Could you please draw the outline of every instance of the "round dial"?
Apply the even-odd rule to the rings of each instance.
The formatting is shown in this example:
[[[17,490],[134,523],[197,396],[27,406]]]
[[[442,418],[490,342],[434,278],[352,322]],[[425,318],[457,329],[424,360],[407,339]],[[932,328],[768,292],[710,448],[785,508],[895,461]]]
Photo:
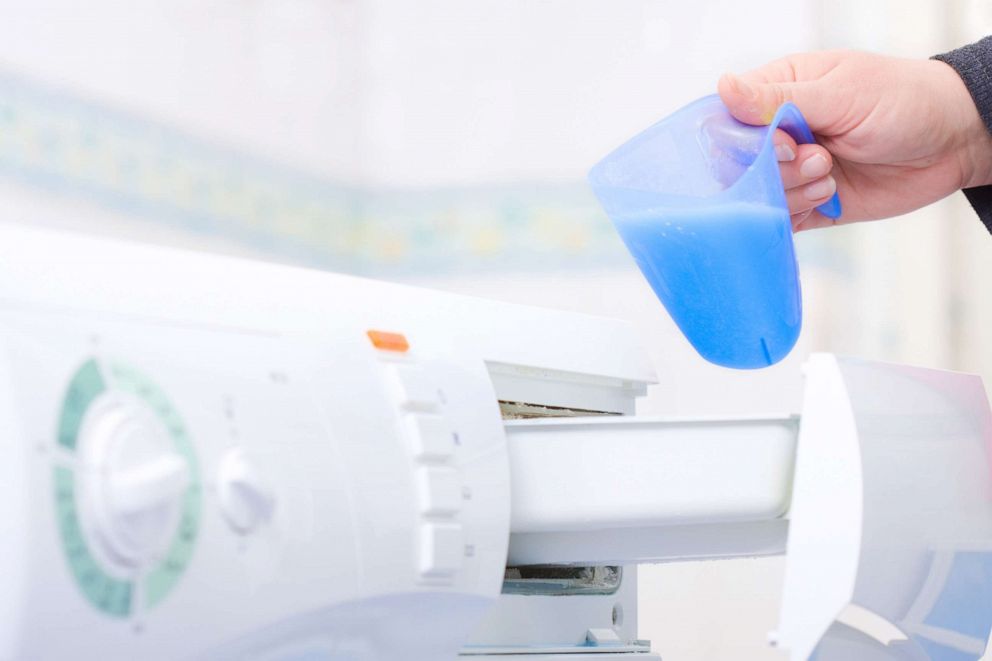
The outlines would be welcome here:
[[[252,533],[271,518],[275,505],[275,498],[272,488],[262,476],[256,466],[243,448],[233,448],[227,452],[221,460],[217,480],[219,501],[222,513],[230,526],[236,531],[242,534]]]
[[[72,454],[72,461],[55,465],[54,476],[58,523],[69,568],[87,599],[102,611],[122,618],[155,605],[173,588],[189,562],[199,527],[201,493],[196,458],[184,424],[162,391],[145,375],[123,364],[89,359],[72,376],[62,404],[57,441],[62,449]]]
[[[94,403],[80,432],[77,454],[85,470],[77,473],[81,500],[86,504],[81,513],[89,523],[105,560],[116,569],[124,571],[145,566],[163,554],[178,523],[184,493],[190,482],[190,468],[180,453],[176,451],[166,431],[145,404],[111,394]]]

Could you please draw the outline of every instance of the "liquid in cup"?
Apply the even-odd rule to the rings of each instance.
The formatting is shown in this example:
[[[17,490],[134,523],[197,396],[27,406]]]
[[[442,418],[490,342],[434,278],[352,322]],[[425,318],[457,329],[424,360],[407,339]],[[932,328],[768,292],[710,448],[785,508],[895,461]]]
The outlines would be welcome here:
[[[706,359],[718,365],[742,369],[766,367],[783,359],[795,344],[801,330],[802,312],[801,292],[788,209],[771,138],[774,128],[782,128],[801,144],[815,141],[796,106],[785,104],[768,127],[748,126],[734,120],[716,95],[699,100],[629,141],[599,163],[590,173],[590,183],[649,284],[691,344]],[[830,218],[841,215],[837,195],[818,209]]]

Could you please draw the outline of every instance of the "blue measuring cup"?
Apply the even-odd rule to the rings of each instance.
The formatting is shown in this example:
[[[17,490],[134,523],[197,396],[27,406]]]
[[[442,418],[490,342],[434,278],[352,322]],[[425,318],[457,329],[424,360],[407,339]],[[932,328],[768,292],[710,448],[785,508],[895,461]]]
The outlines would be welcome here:
[[[799,275],[794,251],[791,223],[772,138],[775,128],[781,128],[801,144],[816,141],[798,108],[789,102],[780,108],[769,126],[749,126],[734,119],[716,94],[696,101],[629,140],[598,163],[589,173],[589,183],[649,283],[687,339],[706,360],[722,366],[744,369],[766,367],[784,358],[796,343],[801,329],[802,309]],[[836,194],[817,209],[830,219],[839,217],[842,207]]]

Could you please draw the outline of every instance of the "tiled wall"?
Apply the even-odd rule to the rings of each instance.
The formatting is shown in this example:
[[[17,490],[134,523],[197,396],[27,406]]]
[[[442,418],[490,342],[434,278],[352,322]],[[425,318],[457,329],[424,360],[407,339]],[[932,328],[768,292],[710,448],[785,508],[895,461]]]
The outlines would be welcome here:
[[[407,189],[348,182],[260,156],[249,149],[223,145],[144,116],[93,103],[22,76],[0,73],[0,175],[19,185],[43,192],[73,216],[69,207],[81,200],[125,216],[136,227],[164,224],[183,231],[192,244],[202,235],[213,235],[258,254],[350,272],[392,276],[414,272],[567,265],[570,259],[589,266],[625,259],[622,248],[582,182],[533,182],[451,185]]]
[[[187,0],[168,4],[43,0],[11,9],[0,29],[0,176],[41,198],[56,224],[141,237],[167,225],[170,239],[370,275],[626,264],[627,257],[582,182],[587,168],[615,144],[695,96],[712,92],[715,70],[746,67],[778,51],[800,48],[809,42],[810,24],[805,4],[707,2],[696,5],[645,0],[615,3],[586,0],[501,1],[301,0]],[[759,10],[777,8],[779,30],[769,36]]]

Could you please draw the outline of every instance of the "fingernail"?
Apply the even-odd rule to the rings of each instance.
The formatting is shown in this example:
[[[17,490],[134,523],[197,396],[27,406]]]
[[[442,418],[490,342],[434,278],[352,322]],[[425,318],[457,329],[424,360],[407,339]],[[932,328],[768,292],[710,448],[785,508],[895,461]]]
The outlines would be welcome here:
[[[836,182],[833,177],[829,176],[825,178],[814,182],[808,185],[804,190],[804,194],[807,199],[811,201],[827,198],[833,195],[836,191]]]
[[[830,170],[830,166],[826,158],[821,154],[814,154],[803,162],[800,167],[800,173],[803,177],[811,179],[822,177],[828,174]]]
[[[790,145],[783,143],[775,146],[775,151],[778,162],[786,162],[793,161],[796,156]]]
[[[729,77],[732,84],[740,94],[749,100],[753,100],[757,98],[757,93],[754,88],[740,77],[734,74],[728,74]]]

